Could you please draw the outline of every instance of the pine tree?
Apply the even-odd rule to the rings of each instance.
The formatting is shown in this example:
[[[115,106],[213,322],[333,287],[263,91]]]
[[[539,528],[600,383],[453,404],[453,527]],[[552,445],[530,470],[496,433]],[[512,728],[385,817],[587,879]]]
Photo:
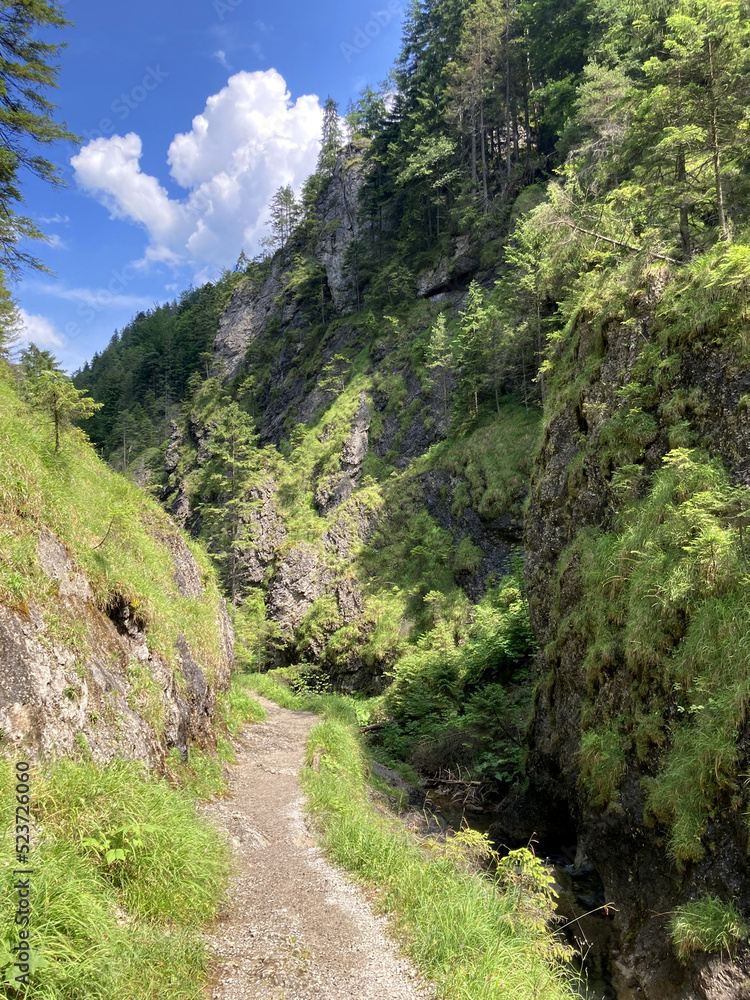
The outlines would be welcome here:
[[[49,414],[53,419],[55,431],[55,452],[60,450],[60,431],[77,420],[83,420],[89,417],[103,406],[86,395],[85,390],[76,389],[71,379],[57,368],[43,368],[25,384],[26,389],[32,403]]]
[[[20,324],[20,320],[16,305],[8,288],[5,283],[3,274],[0,269],[0,359],[8,361],[11,353],[16,346]]]
[[[492,331],[492,318],[490,310],[484,305],[484,292],[476,281],[472,281],[469,290],[466,305],[459,319],[459,331],[456,341],[456,364],[458,379],[457,392],[461,405],[476,416],[478,413],[480,392],[486,383],[490,360]]]
[[[65,27],[69,24],[60,5],[54,0],[6,0],[0,7],[0,210],[0,266],[14,276],[25,266],[41,267],[40,263],[24,247],[24,240],[44,238],[32,219],[16,214],[13,206],[21,202],[20,175],[24,172],[54,184],[62,183],[59,172],[52,162],[37,152],[37,147],[50,146],[59,141],[76,139],[64,123],[57,123],[52,116],[55,107],[45,96],[45,91],[56,86],[58,67],[51,63],[63,46],[42,41],[39,36],[40,29]]]
[[[301,217],[301,209],[291,186],[287,185],[278,189],[271,202],[270,208],[271,220],[271,244],[276,248],[284,249]]]
[[[428,343],[426,360],[428,369],[439,370],[444,418],[447,424],[448,418],[448,378],[453,366],[453,350],[450,336],[447,326],[446,316],[444,312],[439,314],[432,329]]]
[[[239,595],[238,564],[238,550],[248,542],[243,536],[244,515],[249,505],[248,490],[258,465],[257,435],[252,419],[236,402],[229,402],[218,410],[210,441],[211,459],[204,488],[209,498],[203,506],[203,512],[221,552],[220,557],[226,568],[226,580],[232,601],[237,602]]]
[[[343,145],[343,135],[340,122],[338,106],[335,100],[329,96],[324,106],[321,146],[318,163],[318,171],[326,176],[331,176],[336,166],[338,155]]]

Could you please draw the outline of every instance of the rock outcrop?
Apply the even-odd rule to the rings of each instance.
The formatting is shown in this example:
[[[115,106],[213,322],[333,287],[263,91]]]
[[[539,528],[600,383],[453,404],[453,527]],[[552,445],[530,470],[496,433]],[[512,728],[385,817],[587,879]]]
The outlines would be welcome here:
[[[223,376],[227,381],[235,377],[241,369],[249,346],[276,322],[287,331],[300,327],[302,336],[304,327],[298,301],[285,290],[294,262],[295,246],[290,246],[285,252],[274,257],[270,275],[259,285],[248,279],[236,289],[228,306],[221,318],[214,345],[215,358]],[[325,286],[332,301],[335,316],[346,316],[359,307],[359,294],[356,275],[348,264],[348,252],[358,232],[357,221],[358,194],[362,181],[362,166],[351,148],[342,151],[334,171],[322,190],[317,207],[320,231],[315,257],[325,270]]]
[[[233,630],[224,605],[218,605],[216,624],[221,643],[221,660],[211,673],[199,662],[186,637],[179,635],[171,664],[153,648],[137,612],[124,597],[105,608],[98,607],[89,581],[77,568],[65,547],[45,528],[38,537],[37,560],[48,586],[55,594],[57,628],[51,632],[47,615],[35,603],[15,608],[0,604],[0,727],[4,739],[13,744],[23,741],[24,753],[58,756],[83,751],[100,763],[120,755],[160,766],[169,748],[192,743],[208,746],[215,742],[212,723],[217,693],[228,687],[234,648]],[[200,571],[185,541],[176,533],[162,532],[165,556],[173,555],[175,586],[182,597],[196,599],[204,594]]]

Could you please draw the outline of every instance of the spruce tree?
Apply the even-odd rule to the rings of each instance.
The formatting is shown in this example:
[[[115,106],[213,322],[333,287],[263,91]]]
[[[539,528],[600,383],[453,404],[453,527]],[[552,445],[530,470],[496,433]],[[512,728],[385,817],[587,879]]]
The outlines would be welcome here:
[[[338,106],[335,100],[329,96],[324,106],[321,146],[318,163],[318,171],[326,176],[330,176],[335,168],[338,156],[343,144],[343,135],[340,122]]]
[[[53,62],[63,45],[42,41],[38,33],[45,28],[61,28],[69,24],[60,5],[54,0],[6,0],[0,7],[0,269],[16,275],[24,266],[41,267],[40,263],[24,246],[26,240],[44,238],[32,219],[16,213],[14,206],[22,202],[20,179],[24,171],[53,184],[62,183],[59,171],[48,158],[39,154],[39,147],[48,147],[59,141],[76,139],[64,123],[57,123],[52,116],[55,108],[45,95],[46,91],[56,86],[58,68]]]
[[[202,509],[209,526],[214,545],[220,550],[220,558],[224,565],[227,586],[233,603],[239,599],[238,552],[248,541],[243,535],[244,516],[249,506],[248,492],[258,463],[257,437],[252,419],[236,402],[230,402],[218,409],[210,441],[211,458],[204,490],[208,498]]]
[[[61,430],[78,420],[84,420],[93,414],[103,406],[86,395],[86,391],[76,389],[71,379],[57,368],[43,368],[25,384],[32,403],[49,414],[53,420],[55,432],[55,452],[59,452]]]
[[[427,367],[432,370],[440,371],[440,381],[444,420],[448,422],[448,378],[453,365],[453,350],[450,335],[447,328],[446,313],[439,313],[431,332],[427,350]]]
[[[274,248],[284,249],[301,217],[301,209],[291,186],[287,185],[278,189],[271,202],[270,208],[271,218],[271,238],[270,242]]]
[[[456,348],[458,383],[457,389],[460,403],[465,410],[472,412],[474,416],[478,415],[480,394],[487,381],[487,374],[490,367],[492,340],[492,313],[485,305],[483,290],[475,280],[470,286],[466,304],[459,320],[459,331],[456,343]]]

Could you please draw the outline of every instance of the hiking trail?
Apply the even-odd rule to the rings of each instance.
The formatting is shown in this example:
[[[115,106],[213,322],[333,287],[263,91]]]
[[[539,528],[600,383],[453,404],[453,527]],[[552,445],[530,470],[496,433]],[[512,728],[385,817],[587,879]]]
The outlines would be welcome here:
[[[235,741],[238,762],[232,769],[229,797],[210,804],[203,811],[231,836],[235,864],[225,904],[205,940],[214,955],[210,996],[218,1000],[431,1000],[435,991],[424,983],[387,933],[385,919],[374,915],[362,890],[329,863],[306,826],[303,814],[304,799],[299,780],[309,733],[319,719],[311,713],[287,711],[259,697],[269,716],[265,723],[247,727]]]

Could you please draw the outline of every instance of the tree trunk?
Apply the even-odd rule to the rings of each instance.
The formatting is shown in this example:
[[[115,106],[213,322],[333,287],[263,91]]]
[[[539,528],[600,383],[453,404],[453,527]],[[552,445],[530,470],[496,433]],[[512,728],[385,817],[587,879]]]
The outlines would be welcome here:
[[[716,83],[712,44],[709,36],[708,43],[708,49],[711,80],[711,132],[714,172],[717,200],[717,209],[719,221],[720,237],[724,240],[729,240],[729,236],[724,204],[724,198],[721,171],[721,157],[718,130],[718,100],[716,90]]]
[[[508,178],[511,172],[511,140],[510,117],[510,37],[509,33],[510,29],[510,13],[508,9],[508,19],[506,25],[506,92],[505,99],[506,121],[506,169]]]

